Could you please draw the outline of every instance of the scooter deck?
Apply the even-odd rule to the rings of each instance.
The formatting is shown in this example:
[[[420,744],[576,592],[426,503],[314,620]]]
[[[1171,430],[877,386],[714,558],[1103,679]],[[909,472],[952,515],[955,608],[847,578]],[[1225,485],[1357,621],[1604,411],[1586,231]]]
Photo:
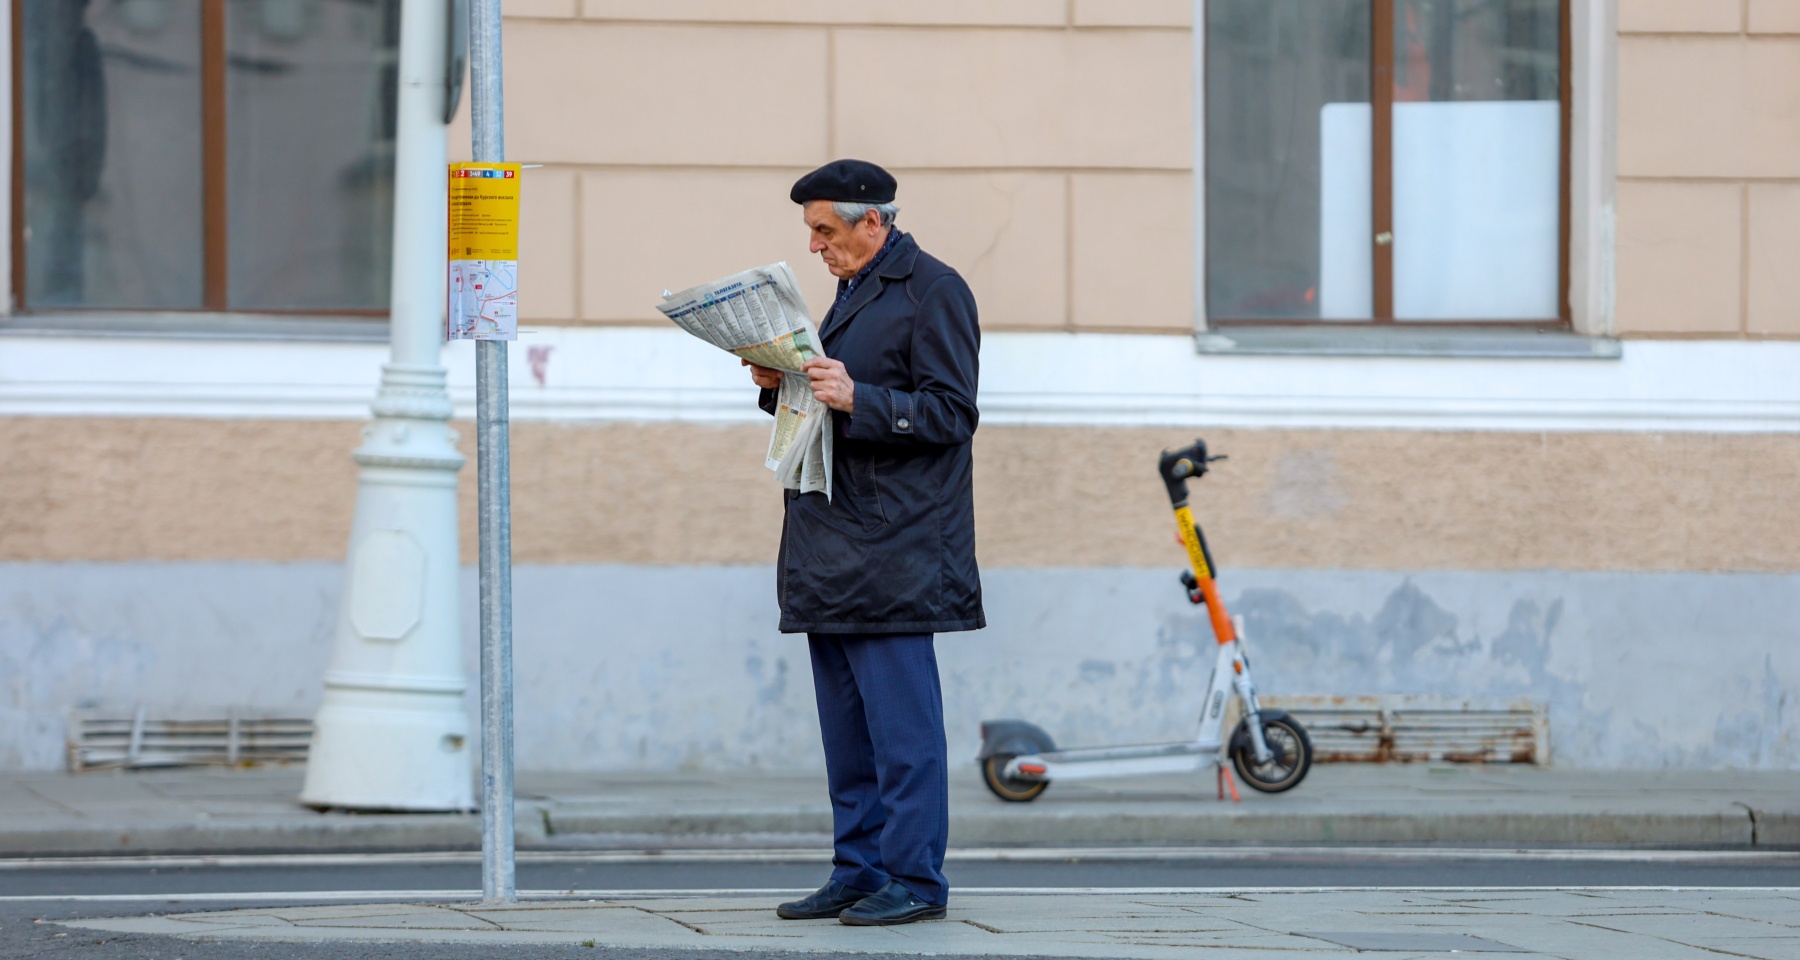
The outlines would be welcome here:
[[[1220,743],[1216,741],[1187,741],[1189,742],[1065,750],[1014,758],[1006,767],[1006,777],[1028,781],[1067,781],[1129,776],[1191,772],[1221,762]]]
[[[1074,764],[1118,760],[1146,759],[1175,756],[1189,756],[1215,753],[1221,749],[1222,743],[1218,741],[1186,741],[1172,743],[1069,749],[1039,754],[1039,758],[1047,762],[1061,764]]]

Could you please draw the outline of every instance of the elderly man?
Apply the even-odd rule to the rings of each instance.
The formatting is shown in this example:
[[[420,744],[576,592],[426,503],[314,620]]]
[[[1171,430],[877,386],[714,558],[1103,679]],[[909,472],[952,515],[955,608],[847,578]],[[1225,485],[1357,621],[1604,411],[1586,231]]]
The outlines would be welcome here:
[[[944,917],[949,890],[942,872],[948,825],[946,746],[933,634],[985,626],[974,546],[971,441],[977,423],[978,321],[972,291],[959,275],[894,227],[896,181],[875,164],[841,159],[804,176],[790,192],[811,232],[811,248],[839,280],[837,298],[820,326],[825,358],[805,365],[815,396],[833,411],[833,495],[789,491],[776,578],[782,632],[807,632],[833,812],[835,869],[828,883],[807,898],[779,905],[785,919],[837,918],[850,925],[889,925]],[[751,365],[764,410],[774,413],[779,372]]]

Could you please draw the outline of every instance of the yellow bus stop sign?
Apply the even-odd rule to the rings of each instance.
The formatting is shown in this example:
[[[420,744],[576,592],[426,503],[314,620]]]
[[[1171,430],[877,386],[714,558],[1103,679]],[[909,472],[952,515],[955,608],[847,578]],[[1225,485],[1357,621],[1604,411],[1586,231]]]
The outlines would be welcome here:
[[[447,339],[517,340],[518,223],[520,194],[520,165],[515,163],[458,163],[450,165],[448,199],[448,262]]]

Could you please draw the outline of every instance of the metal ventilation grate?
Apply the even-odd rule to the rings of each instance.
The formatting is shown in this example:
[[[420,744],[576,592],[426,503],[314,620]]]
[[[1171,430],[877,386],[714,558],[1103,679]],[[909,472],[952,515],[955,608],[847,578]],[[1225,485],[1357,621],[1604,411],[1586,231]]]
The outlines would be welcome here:
[[[1500,703],[1411,696],[1272,696],[1261,698],[1266,708],[1287,710],[1303,725],[1312,741],[1316,762],[1416,762],[1521,763],[1547,766],[1550,760],[1547,712],[1544,705],[1530,700]]]
[[[122,711],[80,711],[70,717],[67,740],[68,766],[72,773],[100,769],[253,764],[305,761],[313,731],[311,719],[247,716],[229,711],[225,717],[182,719],[151,719],[140,706],[125,717]]]

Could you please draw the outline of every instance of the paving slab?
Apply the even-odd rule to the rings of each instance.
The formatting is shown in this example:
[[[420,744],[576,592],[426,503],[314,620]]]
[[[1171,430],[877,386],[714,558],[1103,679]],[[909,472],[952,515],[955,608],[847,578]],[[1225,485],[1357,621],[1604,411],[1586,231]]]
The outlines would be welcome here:
[[[952,779],[952,846],[1239,843],[1336,844],[1646,845],[1735,848],[1800,848],[1800,772],[1630,771],[1599,772],[1495,766],[1333,765],[1317,767],[1297,790],[1272,797],[1241,789],[1241,802],[1220,802],[1210,775],[1054,784],[1038,801],[1022,804],[1000,802],[985,790],[971,767]],[[304,769],[292,766],[241,770],[203,769],[72,774],[22,773],[0,775],[0,857],[140,853],[242,853],[476,849],[480,822],[474,814],[363,814],[308,809],[297,802]],[[712,772],[684,773],[520,773],[515,840],[522,849],[604,847],[632,837],[656,837],[660,846],[746,836],[804,838],[810,844],[829,834],[830,814],[821,773]]]
[[[947,920],[887,928],[853,928],[831,921],[781,921],[772,913],[778,894],[578,900],[528,899],[510,906],[452,903],[341,905],[61,921],[76,928],[223,941],[477,943],[496,947],[526,943],[562,943],[624,948],[948,955],[1141,958],[1148,960],[1192,958],[1196,950],[1237,951],[1256,957],[1319,960],[1354,957],[1554,957],[1563,960],[1684,960],[1728,955],[1761,960],[1800,959],[1800,889],[1718,890],[1620,888],[1501,891],[1436,890],[1309,890],[1132,892],[1055,891],[1032,895],[973,893],[954,896]]]

